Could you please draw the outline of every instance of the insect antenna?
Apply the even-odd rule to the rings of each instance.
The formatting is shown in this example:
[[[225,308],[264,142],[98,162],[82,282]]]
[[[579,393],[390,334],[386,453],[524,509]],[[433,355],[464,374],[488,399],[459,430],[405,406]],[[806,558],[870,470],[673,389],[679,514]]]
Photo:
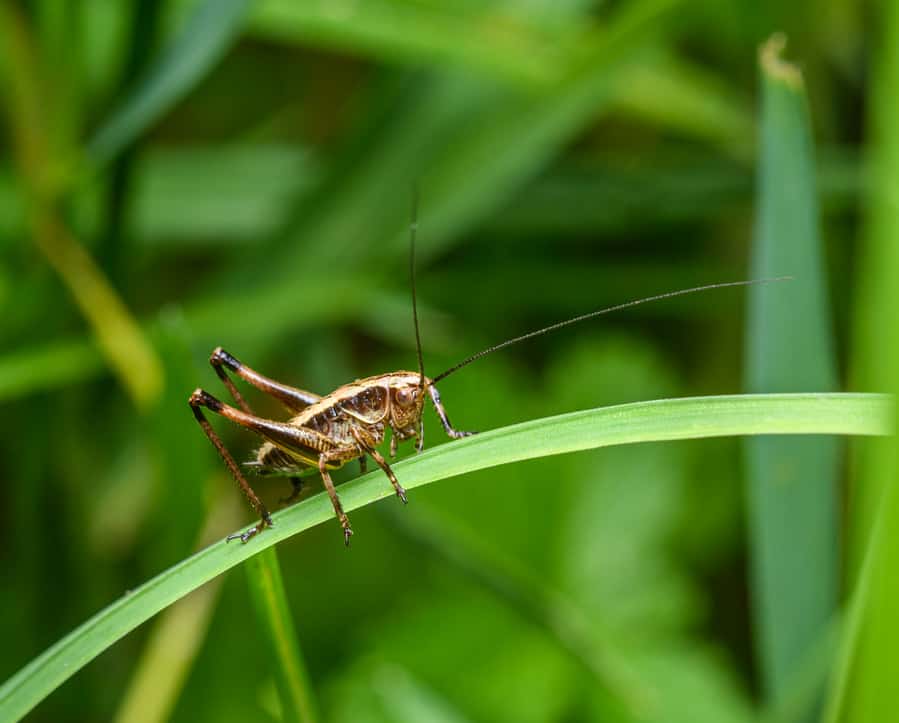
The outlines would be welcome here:
[[[416,278],[415,269],[415,251],[418,220],[418,188],[416,184],[412,190],[412,196],[410,230],[410,251],[409,256],[413,317],[416,341],[416,346],[420,377],[419,389],[423,391],[425,384],[425,378],[419,322],[417,308]]]
[[[615,305],[574,317],[502,342],[480,351],[472,355],[431,379],[431,384],[434,384],[473,362],[481,358],[499,350],[529,339],[605,314],[651,302],[714,289],[733,287],[757,285],[792,280],[791,275],[772,278],[716,283],[659,294]]]

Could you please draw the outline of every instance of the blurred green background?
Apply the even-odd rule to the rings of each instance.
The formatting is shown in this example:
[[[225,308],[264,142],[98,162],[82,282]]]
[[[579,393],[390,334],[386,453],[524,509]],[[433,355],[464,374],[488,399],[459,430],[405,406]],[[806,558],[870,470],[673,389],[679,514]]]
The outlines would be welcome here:
[[[853,316],[858,237],[866,227],[875,270],[879,228],[862,158],[879,158],[878,122],[889,128],[892,67],[877,53],[879,33],[896,35],[895,11],[851,2],[454,0],[0,1],[0,303],[0,400],[2,407],[0,678],[4,678],[125,591],[254,518],[191,415],[186,398],[196,385],[226,397],[206,359],[217,344],[267,375],[323,394],[354,378],[415,366],[406,247],[411,188],[420,188],[418,283],[426,370],[432,375],[486,345],[595,308],[697,284],[792,272],[817,295],[808,308],[781,294],[770,309],[784,328],[770,332],[739,289],[669,300],[565,330],[479,361],[440,385],[454,425],[476,431],[593,406],[664,397],[758,391],[878,390],[884,373],[866,368],[879,331]],[[350,551],[333,520],[278,547],[287,595],[322,721],[815,721],[823,708],[839,603],[858,566],[876,504],[846,481],[849,455],[830,439],[772,449],[720,439],[611,449],[501,467],[415,490],[406,509],[392,499],[355,511]],[[128,636],[68,681],[31,714],[32,720],[274,721],[280,714],[272,668],[242,572],[235,570]],[[806,82],[785,101],[763,93],[757,49],[775,31],[784,31]],[[784,465],[806,480],[787,501],[758,491]],[[215,421],[238,459],[249,458],[257,440]],[[274,508],[289,486],[276,478],[255,485]],[[778,106],[809,111],[793,131],[778,126]],[[447,441],[429,410],[426,443]],[[247,392],[256,409],[280,416],[272,400]],[[777,570],[781,550],[801,567]]]

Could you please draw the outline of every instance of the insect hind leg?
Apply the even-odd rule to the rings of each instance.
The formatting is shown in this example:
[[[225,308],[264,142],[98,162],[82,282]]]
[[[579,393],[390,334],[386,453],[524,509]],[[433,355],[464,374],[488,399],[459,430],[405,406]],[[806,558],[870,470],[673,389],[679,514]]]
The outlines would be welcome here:
[[[229,470],[253,508],[260,516],[260,522],[243,533],[229,536],[225,540],[239,539],[244,543],[267,527],[273,526],[272,520],[266,507],[249,484],[232,456],[214,430],[202,411],[201,407],[205,407],[216,413],[220,413],[224,405],[214,397],[201,389],[196,389],[190,397],[189,402],[194,415],[207,437],[219,453]]]
[[[259,373],[245,365],[221,347],[217,347],[212,353],[209,360],[216,373],[245,413],[252,414],[250,407],[245,401],[228,375],[226,369],[232,372],[251,385],[274,398],[290,411],[297,412],[320,400],[319,396],[310,392],[279,383]]]

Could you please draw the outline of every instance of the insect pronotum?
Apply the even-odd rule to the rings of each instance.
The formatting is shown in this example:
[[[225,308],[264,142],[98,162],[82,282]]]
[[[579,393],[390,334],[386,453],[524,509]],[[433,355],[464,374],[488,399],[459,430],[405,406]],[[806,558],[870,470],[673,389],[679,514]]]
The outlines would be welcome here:
[[[202,411],[203,407],[257,434],[264,440],[247,466],[262,474],[279,474],[289,476],[294,491],[284,502],[292,502],[300,494],[300,474],[317,468],[341,526],[347,546],[353,532],[329,472],[354,459],[359,459],[362,472],[366,470],[366,456],[371,457],[387,476],[400,499],[406,504],[406,494],[387,461],[378,450],[388,427],[391,431],[389,450],[391,458],[396,455],[398,442],[414,438],[418,453],[423,449],[423,412],[425,396],[429,397],[447,435],[455,440],[474,433],[456,430],[450,422],[435,384],[478,359],[508,346],[600,315],[654,301],[715,289],[782,281],[791,277],[716,283],[664,293],[623,303],[581,315],[502,342],[474,354],[432,378],[425,376],[422,354],[415,287],[415,239],[417,228],[416,204],[414,200],[410,230],[410,269],[413,315],[419,371],[397,371],[357,380],[323,396],[279,383],[252,370],[219,346],[211,353],[210,363],[240,408],[225,404],[204,390],[197,388],[188,400],[198,422],[222,458],[260,519],[258,523],[242,533],[229,536],[226,540],[239,539],[244,543],[273,523],[268,510],[249,484],[241,469],[213,429]],[[275,421],[255,415],[228,375],[228,371],[280,402],[292,416],[285,421]]]

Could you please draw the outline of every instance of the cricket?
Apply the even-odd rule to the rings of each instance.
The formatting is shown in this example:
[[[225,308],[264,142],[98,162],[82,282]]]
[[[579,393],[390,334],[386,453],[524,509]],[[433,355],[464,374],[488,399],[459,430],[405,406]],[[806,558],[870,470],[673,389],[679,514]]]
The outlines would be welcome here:
[[[448,437],[455,440],[475,433],[453,428],[435,384],[476,360],[510,346],[604,314],[664,299],[716,289],[754,285],[789,280],[791,276],[715,283],[658,294],[593,311],[498,343],[474,354],[432,378],[425,375],[419,324],[415,280],[415,250],[417,226],[417,201],[413,200],[412,220],[410,225],[409,258],[413,318],[419,371],[399,371],[358,379],[323,396],[274,381],[250,368],[219,346],[212,352],[209,362],[239,407],[229,406],[199,387],[191,395],[188,402],[198,422],[259,517],[259,522],[242,533],[227,536],[227,542],[239,538],[243,544],[273,524],[269,511],[206,418],[204,408],[258,435],[263,441],[252,460],[243,465],[260,475],[288,476],[293,488],[292,494],[281,502],[288,504],[296,500],[301,490],[301,476],[317,469],[343,531],[344,541],[348,547],[353,531],[329,472],[357,458],[362,472],[366,472],[366,460],[369,456],[384,472],[402,502],[407,503],[407,494],[379,449],[390,428],[389,456],[395,458],[399,442],[415,440],[416,453],[423,450],[423,414],[427,396]],[[228,371],[279,402],[291,416],[284,422],[256,416],[228,375]]]

